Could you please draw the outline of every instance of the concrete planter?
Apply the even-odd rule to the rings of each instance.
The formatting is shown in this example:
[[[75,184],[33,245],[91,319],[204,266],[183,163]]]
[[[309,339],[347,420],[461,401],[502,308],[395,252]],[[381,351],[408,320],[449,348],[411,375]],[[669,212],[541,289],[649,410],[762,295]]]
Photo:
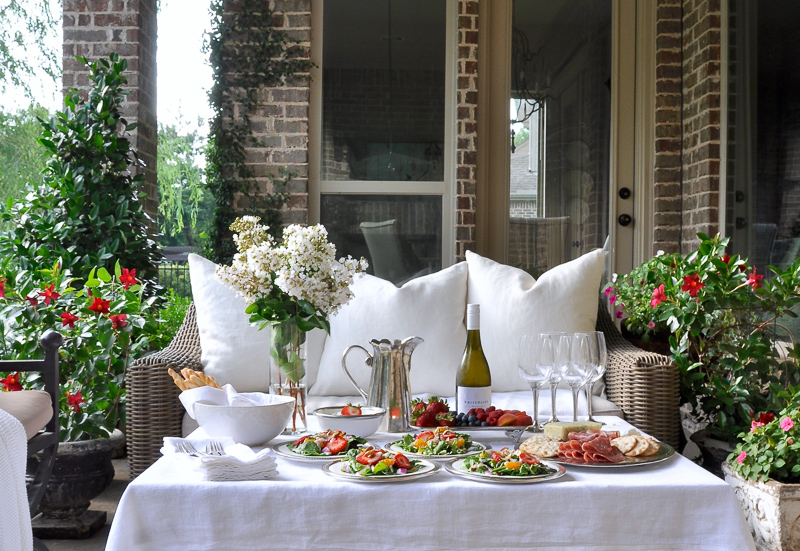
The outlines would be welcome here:
[[[745,480],[731,470],[727,464],[723,464],[724,479],[733,489],[741,505],[755,542],[758,551],[800,551],[800,484],[789,484],[772,481],[764,483]]]

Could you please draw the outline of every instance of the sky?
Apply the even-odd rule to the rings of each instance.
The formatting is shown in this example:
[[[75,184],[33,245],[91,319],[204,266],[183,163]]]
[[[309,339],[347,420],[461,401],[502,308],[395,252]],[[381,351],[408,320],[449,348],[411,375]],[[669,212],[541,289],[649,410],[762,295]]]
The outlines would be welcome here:
[[[161,9],[158,15],[158,46],[157,50],[158,94],[157,101],[159,122],[178,126],[185,130],[199,129],[196,124],[198,116],[206,121],[200,129],[201,135],[206,135],[207,121],[211,115],[206,94],[212,83],[212,71],[202,50],[204,34],[210,25],[209,0],[161,0]],[[30,79],[34,100],[52,110],[60,109],[62,105],[60,78],[56,83],[47,75],[39,74]],[[18,89],[11,89],[4,93],[0,93],[0,108],[7,112],[28,107],[32,101]],[[49,38],[51,46],[55,51],[61,51],[62,34],[60,26]],[[32,48],[18,51],[16,55],[35,56]],[[55,14],[60,12],[57,0],[50,0]],[[33,5],[34,0],[23,0],[24,3]]]

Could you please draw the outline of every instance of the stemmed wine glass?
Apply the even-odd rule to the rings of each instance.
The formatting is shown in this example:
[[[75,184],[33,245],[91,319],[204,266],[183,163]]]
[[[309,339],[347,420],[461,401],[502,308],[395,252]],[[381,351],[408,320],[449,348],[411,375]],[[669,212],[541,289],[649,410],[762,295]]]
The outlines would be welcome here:
[[[559,422],[556,410],[556,393],[557,387],[561,379],[560,364],[565,363],[564,354],[561,345],[561,337],[566,334],[560,332],[553,333],[542,333],[538,335],[537,348],[537,361],[543,366],[549,364],[551,371],[549,379],[551,394],[551,417],[549,422]]]
[[[607,359],[607,350],[604,335],[601,331],[593,331],[587,333],[590,341],[591,351],[591,368],[587,377],[586,392],[588,412],[588,421],[596,421],[593,417],[592,402],[593,390],[594,384],[605,374]]]
[[[561,338],[562,346],[568,350],[567,361],[560,368],[563,380],[567,382],[572,389],[573,403],[573,421],[578,421],[578,408],[577,408],[579,389],[586,383],[588,371],[591,369],[591,344],[588,334],[576,333],[578,334],[565,335]]]
[[[543,339],[541,334],[536,337],[529,335],[523,335],[520,342],[518,362],[520,376],[530,385],[533,395],[533,431],[537,432],[543,430],[538,420],[538,400],[539,390],[550,378],[553,371],[554,357],[551,339]]]

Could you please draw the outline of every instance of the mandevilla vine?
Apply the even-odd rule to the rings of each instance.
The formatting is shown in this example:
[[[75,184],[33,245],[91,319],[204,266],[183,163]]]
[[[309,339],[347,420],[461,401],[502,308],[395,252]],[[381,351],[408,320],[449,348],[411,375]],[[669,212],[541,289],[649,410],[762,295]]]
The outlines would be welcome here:
[[[287,33],[275,25],[276,14],[257,0],[242,0],[235,11],[225,11],[226,0],[213,0],[210,9],[212,20],[205,47],[214,73],[214,84],[209,93],[209,101],[214,114],[210,122],[206,177],[206,184],[216,199],[205,254],[218,263],[229,263],[234,253],[229,227],[239,213],[233,204],[237,194],[246,198],[245,209],[257,216],[279,236],[281,232],[281,207],[289,200],[289,193],[284,189],[294,175],[283,170],[277,175],[268,175],[273,190],[258,191],[254,171],[246,163],[246,152],[249,147],[264,147],[254,134],[250,118],[264,103],[266,89],[282,85],[290,78],[307,78],[312,64],[306,57],[304,49],[287,37]]]

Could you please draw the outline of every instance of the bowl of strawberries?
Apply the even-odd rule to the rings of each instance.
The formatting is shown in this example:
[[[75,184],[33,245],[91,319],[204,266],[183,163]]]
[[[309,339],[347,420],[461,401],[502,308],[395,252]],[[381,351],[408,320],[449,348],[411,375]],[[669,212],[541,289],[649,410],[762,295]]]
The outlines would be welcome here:
[[[377,431],[386,412],[384,408],[348,404],[344,406],[321,407],[312,413],[317,417],[320,427],[324,430],[338,430],[354,436],[368,437]]]

